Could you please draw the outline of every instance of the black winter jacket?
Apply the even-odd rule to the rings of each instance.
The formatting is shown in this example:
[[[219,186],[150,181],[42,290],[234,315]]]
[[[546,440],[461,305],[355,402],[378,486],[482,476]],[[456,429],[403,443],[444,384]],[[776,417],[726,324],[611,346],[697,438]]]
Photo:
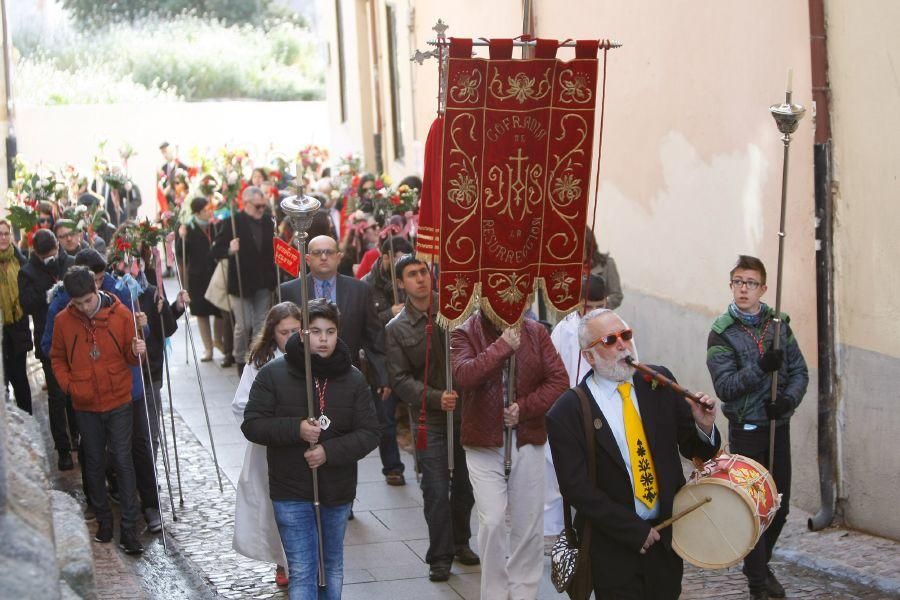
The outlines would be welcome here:
[[[21,268],[18,275],[18,282],[20,297],[20,303],[25,313],[31,316],[33,323],[34,344],[36,357],[40,359],[49,359],[41,350],[41,340],[45,328],[49,303],[47,298],[49,290],[62,278],[68,268],[74,264],[74,260],[60,248],[55,261],[50,266],[46,265],[34,252]]]
[[[290,364],[284,356],[265,364],[254,381],[244,413],[242,431],[249,441],[266,446],[269,469],[270,496],[272,500],[313,500],[312,478],[304,453],[310,446],[300,438],[300,424],[308,415],[304,372]],[[318,470],[320,502],[326,505],[347,504],[355,499],[357,479],[357,462],[378,446],[380,431],[368,383],[356,368],[351,367],[345,374],[327,379],[325,413],[332,421],[329,428],[321,432],[319,443],[325,448],[326,462]],[[317,401],[313,416],[320,415]]]

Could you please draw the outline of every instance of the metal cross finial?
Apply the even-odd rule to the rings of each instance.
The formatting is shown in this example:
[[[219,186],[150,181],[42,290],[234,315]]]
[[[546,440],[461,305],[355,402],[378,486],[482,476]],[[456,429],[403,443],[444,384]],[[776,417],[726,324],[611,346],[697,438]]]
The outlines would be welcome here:
[[[446,31],[450,27],[445,23],[444,23],[442,19],[439,19],[432,29],[436,32],[439,37],[443,37]]]

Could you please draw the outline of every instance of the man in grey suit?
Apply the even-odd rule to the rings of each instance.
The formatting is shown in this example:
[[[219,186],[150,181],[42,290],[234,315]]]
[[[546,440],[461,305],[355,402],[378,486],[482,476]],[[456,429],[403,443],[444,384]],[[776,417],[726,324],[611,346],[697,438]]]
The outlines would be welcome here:
[[[311,238],[308,244],[306,259],[309,269],[308,282],[310,299],[325,298],[336,303],[340,312],[340,327],[339,336],[349,347],[354,366],[360,368],[360,349],[364,351],[369,373],[369,379],[378,393],[375,404],[381,423],[385,423],[382,401],[390,395],[390,390],[383,346],[383,332],[378,319],[370,285],[354,278],[338,274],[337,269],[342,256],[335,239],[325,235]],[[383,473],[390,484],[402,486],[404,466],[400,458],[396,437],[389,441],[383,438],[379,448],[383,465]],[[301,284],[299,278],[280,285],[282,300],[301,304]]]

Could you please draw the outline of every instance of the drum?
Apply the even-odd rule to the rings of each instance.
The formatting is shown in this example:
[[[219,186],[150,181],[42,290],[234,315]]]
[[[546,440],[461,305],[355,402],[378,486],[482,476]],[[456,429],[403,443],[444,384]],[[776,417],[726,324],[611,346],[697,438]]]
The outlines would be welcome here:
[[[712,569],[727,568],[741,561],[753,548],[764,531],[771,523],[780,505],[781,498],[773,478],[763,466],[748,457],[723,453],[693,472],[689,481],[674,497],[672,513],[676,514],[710,497],[710,501],[673,523],[673,548],[684,560],[698,567]]]

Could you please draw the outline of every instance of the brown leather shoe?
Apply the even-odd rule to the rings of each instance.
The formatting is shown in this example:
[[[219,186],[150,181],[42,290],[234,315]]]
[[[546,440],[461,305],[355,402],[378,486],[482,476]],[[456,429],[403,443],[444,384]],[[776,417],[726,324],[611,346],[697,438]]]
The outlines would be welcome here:
[[[401,473],[387,473],[385,477],[387,484],[393,486],[405,486],[405,476]]]
[[[480,564],[480,559],[468,545],[463,546],[456,547],[455,558],[456,561],[463,565],[472,566]]]

